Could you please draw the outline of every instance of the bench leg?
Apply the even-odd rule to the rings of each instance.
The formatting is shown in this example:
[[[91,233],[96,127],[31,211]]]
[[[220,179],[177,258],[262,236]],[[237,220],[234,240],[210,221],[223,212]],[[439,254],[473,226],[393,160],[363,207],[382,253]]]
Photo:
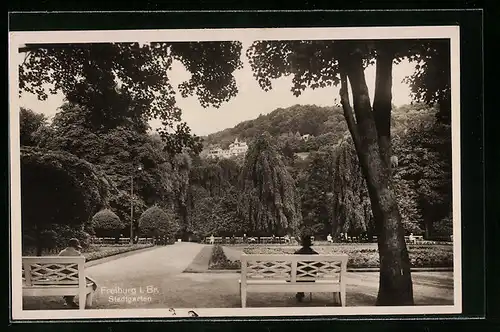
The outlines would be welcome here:
[[[86,295],[84,294],[80,294],[79,297],[79,310],[83,310],[85,309],[86,299]]]
[[[345,307],[346,305],[346,292],[345,288],[341,290],[340,295],[341,299],[341,303],[342,307]]]
[[[93,300],[93,296],[94,292],[89,292],[91,293],[87,294],[86,301],[86,308],[90,308],[92,305]]]
[[[341,301],[340,297],[340,293],[338,292],[334,292],[333,295],[333,300],[335,305],[338,305]]]
[[[242,308],[245,308],[246,306],[246,296],[247,298],[246,290],[240,289],[241,302]]]

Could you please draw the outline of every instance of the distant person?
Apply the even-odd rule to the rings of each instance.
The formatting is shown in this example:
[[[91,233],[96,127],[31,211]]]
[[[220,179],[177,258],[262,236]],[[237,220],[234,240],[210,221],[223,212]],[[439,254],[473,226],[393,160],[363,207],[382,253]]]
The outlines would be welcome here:
[[[81,252],[82,248],[78,239],[74,238],[71,238],[68,243],[68,247],[63,250],[59,253],[59,256],[82,256]],[[79,308],[78,304],[74,301],[75,296],[64,296],[63,298],[65,301],[65,305],[71,308]],[[86,275],[86,279],[92,283],[93,288],[94,292],[97,288],[97,285],[95,281],[89,277],[87,276]]]
[[[411,234],[410,232],[409,238],[409,242],[412,244],[414,244],[416,242],[414,237],[412,232]]]
[[[312,255],[317,255],[318,253],[311,248],[312,244],[312,236],[308,234],[305,234],[301,235],[301,243],[302,247],[293,254]],[[302,301],[305,296],[304,292],[298,292],[296,295],[296,299],[300,302],[302,302]],[[307,281],[304,280],[299,282],[315,282],[313,281]]]
[[[331,235],[332,234],[328,234],[327,238],[327,242],[332,243],[333,243],[333,239]]]
[[[212,234],[209,239],[211,245],[212,244],[213,245],[215,241],[215,239],[213,235],[214,234]]]

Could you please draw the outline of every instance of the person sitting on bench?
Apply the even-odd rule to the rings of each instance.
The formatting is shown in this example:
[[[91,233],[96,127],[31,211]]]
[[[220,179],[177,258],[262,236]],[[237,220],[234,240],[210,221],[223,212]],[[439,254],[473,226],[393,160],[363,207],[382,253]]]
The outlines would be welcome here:
[[[74,238],[71,238],[68,243],[68,247],[63,250],[59,253],[59,256],[82,256],[81,251],[82,248],[78,239]],[[64,296],[63,298],[65,301],[65,305],[71,308],[79,308],[78,304],[74,301],[74,296]],[[93,283],[93,288],[94,292],[97,288],[97,285],[95,281],[89,277],[86,277],[87,280]]]
[[[314,250],[311,248],[312,244],[312,235],[307,232],[306,232],[301,235],[301,243],[302,247],[293,254],[312,255],[317,255],[318,253]],[[299,302],[303,302],[302,301],[305,296],[304,292],[300,292],[296,294],[296,298]],[[304,281],[306,280],[300,282],[314,282],[314,280],[310,281]]]

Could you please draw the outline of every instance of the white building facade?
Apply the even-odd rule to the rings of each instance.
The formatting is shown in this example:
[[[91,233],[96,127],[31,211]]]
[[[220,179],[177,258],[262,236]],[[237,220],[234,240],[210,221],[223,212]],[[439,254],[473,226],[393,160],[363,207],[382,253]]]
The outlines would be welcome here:
[[[247,152],[248,148],[248,146],[246,142],[244,142],[240,141],[236,138],[234,142],[229,145],[229,149],[223,149],[219,147],[210,149],[207,155],[208,157],[215,158],[228,158],[236,156],[243,155]]]

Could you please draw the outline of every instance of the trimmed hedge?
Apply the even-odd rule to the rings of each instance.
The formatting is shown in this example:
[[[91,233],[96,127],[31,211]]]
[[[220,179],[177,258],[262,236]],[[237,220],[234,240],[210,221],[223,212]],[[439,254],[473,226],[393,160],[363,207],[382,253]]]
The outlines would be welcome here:
[[[115,235],[119,235],[119,232],[126,226],[115,213],[109,209],[103,209],[98,212],[93,216],[91,224],[97,235],[105,235],[115,233]]]
[[[165,236],[169,238],[174,238],[175,234],[178,230],[178,226],[176,222],[175,217],[170,211],[166,211],[157,206],[153,206],[143,212],[143,213],[139,219],[139,226],[141,234],[149,237],[154,237],[156,238]]]

